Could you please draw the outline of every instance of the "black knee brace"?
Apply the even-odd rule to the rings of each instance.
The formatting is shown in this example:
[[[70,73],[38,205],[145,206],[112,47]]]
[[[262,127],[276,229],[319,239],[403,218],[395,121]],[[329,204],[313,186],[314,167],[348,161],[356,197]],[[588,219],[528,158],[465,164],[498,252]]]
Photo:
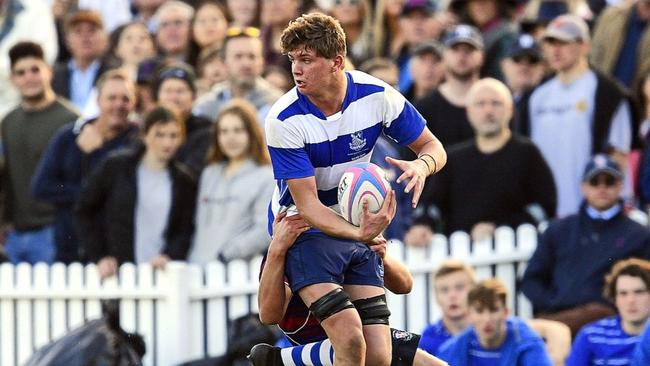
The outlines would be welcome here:
[[[353,303],[359,314],[363,325],[381,324],[385,325],[389,325],[389,317],[391,313],[387,306],[385,294],[374,297],[356,300]]]
[[[352,308],[354,307],[349,297],[340,287],[331,291],[312,303],[309,309],[319,322],[321,322],[331,316],[345,309]]]
[[[392,359],[391,366],[412,366],[413,362],[418,346],[420,338],[420,335],[401,330],[391,329],[392,353]]]

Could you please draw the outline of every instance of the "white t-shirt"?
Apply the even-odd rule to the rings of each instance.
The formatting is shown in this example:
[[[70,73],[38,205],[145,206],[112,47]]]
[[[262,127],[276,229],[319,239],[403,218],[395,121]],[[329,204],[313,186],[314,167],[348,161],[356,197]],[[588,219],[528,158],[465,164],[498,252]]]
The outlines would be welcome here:
[[[582,200],[580,187],[584,170],[592,154],[592,127],[595,110],[595,97],[597,85],[597,78],[594,72],[590,70],[582,76],[569,84],[563,84],[557,76],[543,84],[532,93],[530,101],[531,138],[539,148],[553,173],[558,195],[557,216],[565,216],[576,212]],[[626,101],[622,101],[613,116],[608,138],[608,145],[621,152],[628,152],[631,141],[631,116],[630,107]]]

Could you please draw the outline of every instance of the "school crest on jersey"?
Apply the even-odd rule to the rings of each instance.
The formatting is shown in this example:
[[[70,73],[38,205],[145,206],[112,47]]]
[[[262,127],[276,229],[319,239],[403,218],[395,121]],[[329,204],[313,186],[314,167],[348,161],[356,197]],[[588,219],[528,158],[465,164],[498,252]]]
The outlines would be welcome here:
[[[365,137],[363,135],[363,131],[360,131],[350,134],[351,138],[351,142],[349,144],[349,148],[354,151],[358,151],[364,148],[365,147],[367,142]]]

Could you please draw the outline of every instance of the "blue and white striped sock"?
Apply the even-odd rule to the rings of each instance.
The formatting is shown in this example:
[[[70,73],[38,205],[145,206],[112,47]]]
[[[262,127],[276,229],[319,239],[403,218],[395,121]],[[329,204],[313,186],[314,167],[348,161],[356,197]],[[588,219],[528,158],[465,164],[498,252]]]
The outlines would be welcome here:
[[[303,345],[281,349],[281,357],[284,365],[289,366],[333,366],[334,356],[334,350],[329,339],[319,342],[311,343]]]

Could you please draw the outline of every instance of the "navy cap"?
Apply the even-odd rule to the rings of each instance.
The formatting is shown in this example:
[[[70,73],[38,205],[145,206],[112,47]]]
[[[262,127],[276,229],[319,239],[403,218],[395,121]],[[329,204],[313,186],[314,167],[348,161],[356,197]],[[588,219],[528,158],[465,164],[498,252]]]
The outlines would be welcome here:
[[[445,36],[444,39],[444,46],[449,48],[459,44],[463,43],[471,45],[480,50],[484,48],[483,38],[477,28],[466,24],[455,25]]]
[[[520,34],[510,47],[506,56],[510,58],[525,57],[529,57],[534,60],[539,61],[543,59],[542,53],[538,43],[535,41],[534,37],[529,34],[523,33],[525,34]]]
[[[592,178],[599,174],[604,173],[614,177],[619,180],[623,178],[623,174],[618,164],[608,156],[604,154],[598,154],[593,157],[587,165],[584,172],[583,177],[583,182],[589,181]]]
[[[419,11],[424,13],[430,15],[436,12],[437,8],[436,3],[431,0],[407,0],[402,9],[402,15],[408,15],[415,11]]]

